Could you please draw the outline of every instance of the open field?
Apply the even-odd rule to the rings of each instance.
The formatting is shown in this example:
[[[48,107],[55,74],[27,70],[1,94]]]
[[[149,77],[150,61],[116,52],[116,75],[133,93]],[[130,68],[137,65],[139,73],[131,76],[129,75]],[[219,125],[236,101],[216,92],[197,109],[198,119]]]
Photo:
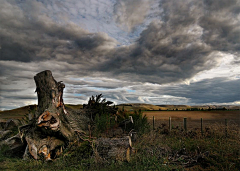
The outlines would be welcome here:
[[[0,121],[5,121],[9,119],[20,119],[24,118],[24,116],[28,114],[30,110],[32,110],[38,106],[35,105],[28,105],[30,106],[26,106],[18,108],[12,110],[0,111]]]
[[[208,110],[209,108],[215,110],[223,109],[224,108],[230,110],[239,110],[240,108],[240,106],[235,105],[209,105],[197,106],[179,105],[156,105],[141,103],[129,103],[125,104],[120,104],[116,106],[120,108],[118,109],[122,109],[124,106],[124,110],[130,111],[135,110],[140,110],[138,109],[145,110],[162,110],[160,111],[167,110],[171,110],[169,111],[176,110],[188,110],[195,109],[191,111],[196,111],[196,109],[200,110],[198,109]]]
[[[5,121],[9,119],[21,119],[25,117],[25,116],[29,114],[28,113],[33,111],[33,110],[37,108],[37,105],[28,105],[30,106],[26,106],[18,108],[12,110],[0,111],[0,121]],[[83,105],[77,105],[65,104],[66,107],[72,109],[72,110],[76,110],[82,108]]]
[[[182,126],[183,124],[183,118],[187,117],[187,124],[189,128],[200,128],[200,119],[203,118],[203,125],[204,127],[208,126],[212,124],[224,124],[226,118],[228,120],[228,124],[231,125],[236,125],[240,126],[240,110],[230,111],[225,110],[227,111],[222,110],[224,111],[145,111],[143,112],[148,118],[151,123],[153,116],[155,117],[156,122],[155,126],[157,127],[164,123],[168,124],[169,117],[171,117],[172,122],[172,126]]]

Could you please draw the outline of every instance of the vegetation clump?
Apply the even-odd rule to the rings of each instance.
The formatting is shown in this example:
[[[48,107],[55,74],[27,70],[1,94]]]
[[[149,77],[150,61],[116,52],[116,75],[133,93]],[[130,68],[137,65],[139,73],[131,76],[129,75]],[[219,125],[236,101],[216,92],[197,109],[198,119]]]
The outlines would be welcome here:
[[[239,139],[239,129],[235,129],[235,131],[230,133],[228,137],[225,137],[221,132],[220,127],[214,129],[214,135],[206,132],[202,135],[200,132],[192,133],[191,131],[187,133],[179,130],[174,134],[162,134],[156,130],[157,131],[151,131],[146,134],[142,134],[141,138],[138,138],[134,144],[135,152],[129,162],[120,162],[112,160],[107,162],[99,162],[93,157],[92,144],[89,142],[83,142],[78,146],[72,146],[64,152],[64,155],[53,162],[50,165],[44,162],[34,160],[26,161],[16,158],[11,158],[4,153],[4,150],[1,150],[0,168],[4,170],[7,169],[14,170],[18,167],[18,170],[54,170],[58,167],[58,170],[115,170],[119,169],[123,170],[184,170],[188,168],[192,170],[239,170],[240,166],[240,152],[239,148],[240,144]],[[213,128],[209,129],[213,131]],[[6,146],[1,148],[7,148]]]

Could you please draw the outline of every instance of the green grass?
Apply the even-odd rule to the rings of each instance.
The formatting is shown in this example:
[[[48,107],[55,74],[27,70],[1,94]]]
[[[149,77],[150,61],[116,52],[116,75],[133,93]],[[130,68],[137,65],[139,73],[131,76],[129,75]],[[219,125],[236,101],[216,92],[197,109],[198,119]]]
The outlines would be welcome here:
[[[65,104],[66,107],[69,108],[73,109],[74,110],[78,110],[83,108],[83,105],[79,104],[79,105]]]
[[[168,135],[161,134],[161,131],[158,130],[142,135],[133,145],[135,149],[136,153],[133,154],[130,162],[124,161],[97,161],[94,157],[90,142],[85,142],[78,146],[73,146],[64,152],[62,156],[54,161],[49,163],[39,160],[40,161],[33,160],[27,161],[17,158],[12,158],[4,154],[5,149],[1,150],[0,159],[0,170],[80,170],[175,170],[184,170],[188,169],[193,170],[217,170],[232,171],[240,169],[240,140],[239,129],[235,128],[233,131],[229,131],[228,137],[225,137],[224,131],[221,130],[221,126],[217,128],[220,130],[215,129],[211,129],[210,132],[205,132],[202,136],[200,132],[195,132],[191,131],[187,133],[179,130],[174,130]],[[204,155],[197,163],[189,168],[185,168],[184,164],[190,160],[179,156],[183,155],[194,159],[200,154]]]

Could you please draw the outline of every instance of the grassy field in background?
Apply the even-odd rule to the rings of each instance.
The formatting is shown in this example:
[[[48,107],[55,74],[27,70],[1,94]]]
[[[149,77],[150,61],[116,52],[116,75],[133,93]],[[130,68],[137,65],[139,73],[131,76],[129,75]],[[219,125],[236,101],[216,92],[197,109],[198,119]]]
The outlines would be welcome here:
[[[0,121],[5,121],[9,119],[21,119],[25,117],[25,115],[27,115],[32,110],[38,106],[36,105],[28,105],[30,106],[26,106],[11,110],[1,111],[0,112]],[[77,105],[65,104],[65,106],[74,110],[81,109],[83,105]]]
[[[214,111],[143,111],[143,112],[148,118],[150,123],[152,120],[154,115],[156,122],[155,127],[161,126],[162,123],[168,124],[169,117],[171,117],[172,125],[173,126],[183,126],[183,118],[187,118],[187,124],[189,128],[200,128],[200,119],[203,118],[203,126],[205,127],[214,124],[224,124],[226,119],[228,120],[228,124],[231,125],[236,125],[240,126],[240,111],[238,110],[220,110],[216,111],[212,110]]]
[[[121,111],[124,107],[124,110],[128,111],[132,111],[141,109],[144,112],[150,120],[154,116],[156,120],[160,120],[164,121],[171,117],[173,122],[176,121],[182,121],[184,117],[187,117],[189,121],[193,121],[192,122],[196,121],[198,122],[202,117],[207,125],[209,123],[219,122],[223,122],[225,118],[230,120],[229,121],[237,124],[240,125],[240,110],[220,110],[214,111],[216,110],[208,111],[182,111],[182,109],[186,109],[191,107],[189,106],[181,105],[175,106],[177,105],[162,105],[165,107],[160,107],[155,105],[147,104],[125,104],[123,105],[117,105],[117,106]],[[26,106],[19,108],[11,110],[4,111],[0,111],[0,121],[5,121],[9,119],[19,119],[23,118],[26,114],[28,114],[30,109],[36,108],[36,105],[28,105],[30,106]],[[74,110],[80,109],[84,106],[80,104],[79,105],[65,104],[65,106]],[[176,107],[178,107],[179,111],[166,111],[169,110],[176,109]],[[161,109],[161,111],[158,110]]]
[[[22,119],[25,115],[29,113],[29,110],[37,107],[37,105],[28,105],[30,106],[26,106],[11,110],[1,111],[0,112],[0,121],[5,121],[9,119]]]

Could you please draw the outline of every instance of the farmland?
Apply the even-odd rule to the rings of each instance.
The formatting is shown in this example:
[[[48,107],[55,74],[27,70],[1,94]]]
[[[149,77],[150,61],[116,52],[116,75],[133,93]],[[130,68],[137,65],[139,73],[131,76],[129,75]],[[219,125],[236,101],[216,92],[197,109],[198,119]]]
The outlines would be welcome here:
[[[148,117],[150,123],[154,115],[156,122],[156,127],[160,126],[163,123],[168,123],[169,117],[171,117],[173,127],[174,126],[181,126],[183,122],[183,118],[187,118],[189,128],[200,128],[200,119],[203,118],[203,120],[204,126],[208,126],[214,124],[224,124],[225,120],[226,119],[227,119],[229,124],[232,125],[236,125],[240,126],[240,111],[238,110],[220,110],[216,111],[212,110],[214,111],[146,111],[142,112]]]

